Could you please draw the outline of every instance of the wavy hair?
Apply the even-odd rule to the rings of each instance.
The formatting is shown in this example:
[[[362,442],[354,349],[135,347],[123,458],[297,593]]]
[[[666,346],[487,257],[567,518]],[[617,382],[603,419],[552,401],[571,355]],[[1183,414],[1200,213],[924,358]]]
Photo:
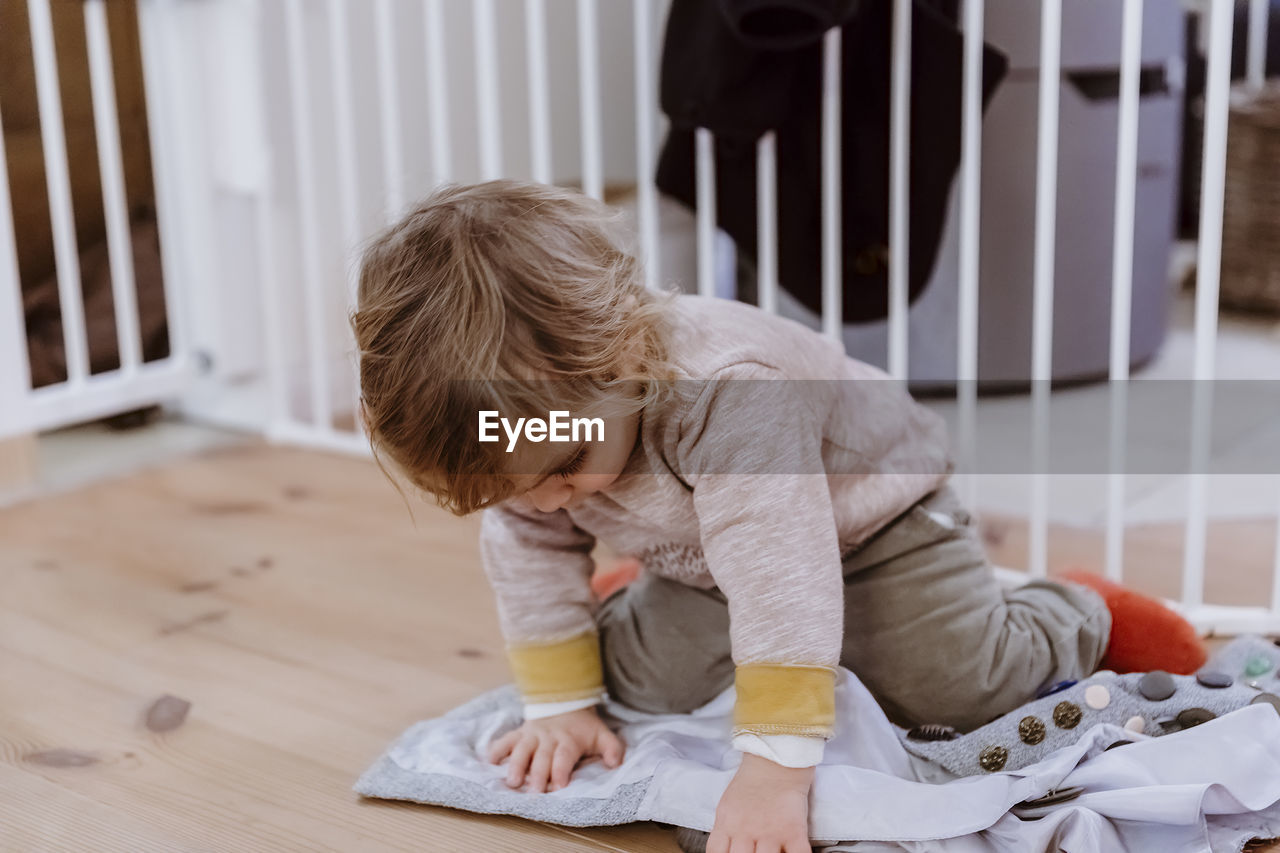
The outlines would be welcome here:
[[[515,490],[500,445],[478,441],[477,412],[490,409],[519,416],[545,416],[550,410],[568,410],[578,415],[633,413],[659,401],[675,371],[667,356],[668,312],[674,294],[647,289],[640,280],[636,258],[621,248],[615,212],[582,194],[559,187],[505,180],[443,187],[420,202],[401,219],[372,238],[362,252],[356,309],[350,318],[358,350],[362,421],[380,467],[395,482],[384,460],[411,484],[434,496],[440,505],[461,516],[509,497]]]

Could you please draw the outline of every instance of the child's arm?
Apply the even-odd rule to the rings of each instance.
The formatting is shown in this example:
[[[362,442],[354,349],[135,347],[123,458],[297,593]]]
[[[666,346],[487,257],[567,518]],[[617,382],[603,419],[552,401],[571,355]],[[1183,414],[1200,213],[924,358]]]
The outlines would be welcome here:
[[[714,829],[708,841],[706,853],[730,853],[737,850],[752,850],[756,853],[811,853],[808,835],[808,796],[814,775],[814,767],[788,768],[752,754],[744,754],[741,765],[717,806]]]
[[[840,551],[829,484],[822,460],[823,416],[811,386],[787,379],[765,364],[740,363],[722,372],[708,385],[683,421],[677,466],[692,486],[704,554],[710,572],[728,600],[737,698],[734,714],[734,746],[745,753],[738,771],[720,801],[707,853],[749,850],[765,853],[807,851],[807,798],[816,765],[821,760],[825,739],[833,734],[835,678],[843,637],[844,590]]]
[[[599,699],[604,689],[594,618],[594,604],[589,581],[594,565],[590,555],[595,538],[575,526],[565,510],[545,513],[509,501],[483,511],[480,542],[484,568],[495,595],[499,619],[513,675],[527,706]]]
[[[510,758],[507,782],[516,788],[527,780],[532,791],[565,786],[576,763],[584,756],[598,755],[611,767],[620,763],[624,746],[599,717],[593,706],[603,697],[604,688],[589,580],[594,565],[590,555],[595,538],[575,526],[565,511],[544,513],[508,502],[484,511],[481,529],[481,550],[486,573],[494,590],[511,669],[525,704],[525,723],[493,743],[489,756],[494,763]]]

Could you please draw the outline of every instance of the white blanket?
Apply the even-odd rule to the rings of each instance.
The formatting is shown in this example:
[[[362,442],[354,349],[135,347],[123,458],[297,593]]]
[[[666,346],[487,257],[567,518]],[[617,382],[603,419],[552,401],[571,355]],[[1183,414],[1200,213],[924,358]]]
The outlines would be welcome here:
[[[1029,853],[1033,851],[1168,853],[1237,852],[1249,838],[1280,836],[1280,717],[1270,705],[1252,705],[1188,730],[1153,739],[1102,724],[1083,732],[1078,742],[1018,771],[960,778],[909,754],[873,699],[852,673],[842,670],[836,691],[842,721],[817,772],[811,798],[811,837],[840,843],[833,851],[944,851],[948,853]],[[359,781],[355,790],[367,796],[412,800],[488,813],[506,813],[575,827],[647,820],[710,830],[717,803],[740,759],[728,745],[732,689],[690,715],[646,715],[613,704],[607,707],[628,747],[623,766],[610,772],[597,763],[580,768],[567,788],[548,794],[513,792],[503,783],[504,771],[481,758],[489,740],[520,723],[520,703],[510,687],[491,692],[441,718],[413,725]],[[1026,810],[1009,811],[1022,801],[1071,786],[1082,786],[1086,792],[1033,820]],[[1119,738],[1139,741],[1123,748],[1103,751]]]

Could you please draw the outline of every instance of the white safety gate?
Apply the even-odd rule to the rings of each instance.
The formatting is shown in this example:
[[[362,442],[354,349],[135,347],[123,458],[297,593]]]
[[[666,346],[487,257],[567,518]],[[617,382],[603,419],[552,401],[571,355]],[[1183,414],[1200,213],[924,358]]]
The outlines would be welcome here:
[[[51,427],[177,396],[187,414],[306,446],[368,452],[353,417],[356,394],[347,317],[352,296],[355,250],[362,239],[436,184],[507,176],[578,185],[589,195],[613,200],[620,184],[635,214],[640,254],[651,286],[660,284],[661,208],[652,177],[664,121],[656,100],[664,3],[585,0],[138,0],[169,298],[172,356],[158,363],[139,363],[120,237],[111,246],[123,367],[109,374],[87,376],[57,99],[58,91],[47,0],[29,0],[70,375],[66,383],[33,391],[23,383],[24,348],[20,293],[9,285],[0,296],[0,436]],[[1193,415],[1182,602],[1194,622],[1220,632],[1280,630],[1280,541],[1266,607],[1224,608],[1204,604],[1207,474],[1216,347],[1233,1],[1202,0],[1207,62],[1195,332]],[[1063,0],[1041,0],[1031,364],[1032,458],[1049,455]],[[962,474],[974,454],[977,423],[983,0],[965,0],[961,164],[955,187],[959,208],[957,456]],[[1143,0],[1105,0],[1122,11],[1111,294],[1110,379],[1122,390],[1129,370]],[[894,65],[891,95],[890,308],[886,369],[896,377],[908,376],[908,162],[910,1],[892,0]],[[840,174],[840,30],[825,36],[822,103],[822,329],[837,340],[841,331]],[[100,0],[87,0],[84,13],[93,51],[94,91],[108,223],[122,227],[109,78]],[[759,303],[767,310],[778,309],[777,162],[771,133],[758,144]],[[713,135],[697,131],[696,290],[713,295],[718,277]],[[1032,462],[1030,574],[1043,575],[1047,566],[1048,474]],[[1121,577],[1125,474],[1114,473],[1107,498],[1107,574]],[[0,276],[16,282],[8,189],[0,169]],[[1266,1],[1250,0],[1249,77],[1262,81]],[[1122,395],[1109,410],[1113,454],[1122,453],[1127,414]]]
[[[105,0],[87,0],[82,5],[90,75],[92,106],[107,237],[119,369],[91,375],[76,232],[53,21],[50,0],[31,0],[27,4],[45,175],[49,204],[67,380],[32,389],[7,168],[0,168],[0,345],[0,439],[119,413],[180,395],[191,383],[180,287],[170,287],[166,304],[169,356],[144,362],[141,346],[121,148]],[[181,95],[168,90],[166,46],[154,15],[141,16],[140,30],[156,188],[155,204],[169,250],[164,253],[165,281],[182,282],[182,235],[177,217],[176,146],[165,137],[172,120],[169,108]],[[0,120],[0,165],[7,165],[2,124]]]

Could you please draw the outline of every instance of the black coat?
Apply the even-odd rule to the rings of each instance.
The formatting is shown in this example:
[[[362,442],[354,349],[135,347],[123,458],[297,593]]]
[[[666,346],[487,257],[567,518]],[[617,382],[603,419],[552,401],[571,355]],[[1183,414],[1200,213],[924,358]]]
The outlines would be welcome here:
[[[846,323],[882,319],[888,312],[889,163],[892,0],[673,0],[668,18],[661,69],[661,104],[672,124],[658,164],[658,187],[691,207],[695,207],[694,128],[705,127],[714,132],[718,224],[750,259],[756,254],[756,142],[768,129],[777,131],[779,282],[812,310],[821,311],[821,83],[823,33],[832,26],[842,27],[842,201],[843,313]],[[935,265],[951,185],[960,160],[963,37],[946,15],[917,0],[912,16],[909,254],[909,291],[912,301],[921,293]],[[1008,68],[1004,56],[987,45],[984,50],[983,93],[987,101]]]

